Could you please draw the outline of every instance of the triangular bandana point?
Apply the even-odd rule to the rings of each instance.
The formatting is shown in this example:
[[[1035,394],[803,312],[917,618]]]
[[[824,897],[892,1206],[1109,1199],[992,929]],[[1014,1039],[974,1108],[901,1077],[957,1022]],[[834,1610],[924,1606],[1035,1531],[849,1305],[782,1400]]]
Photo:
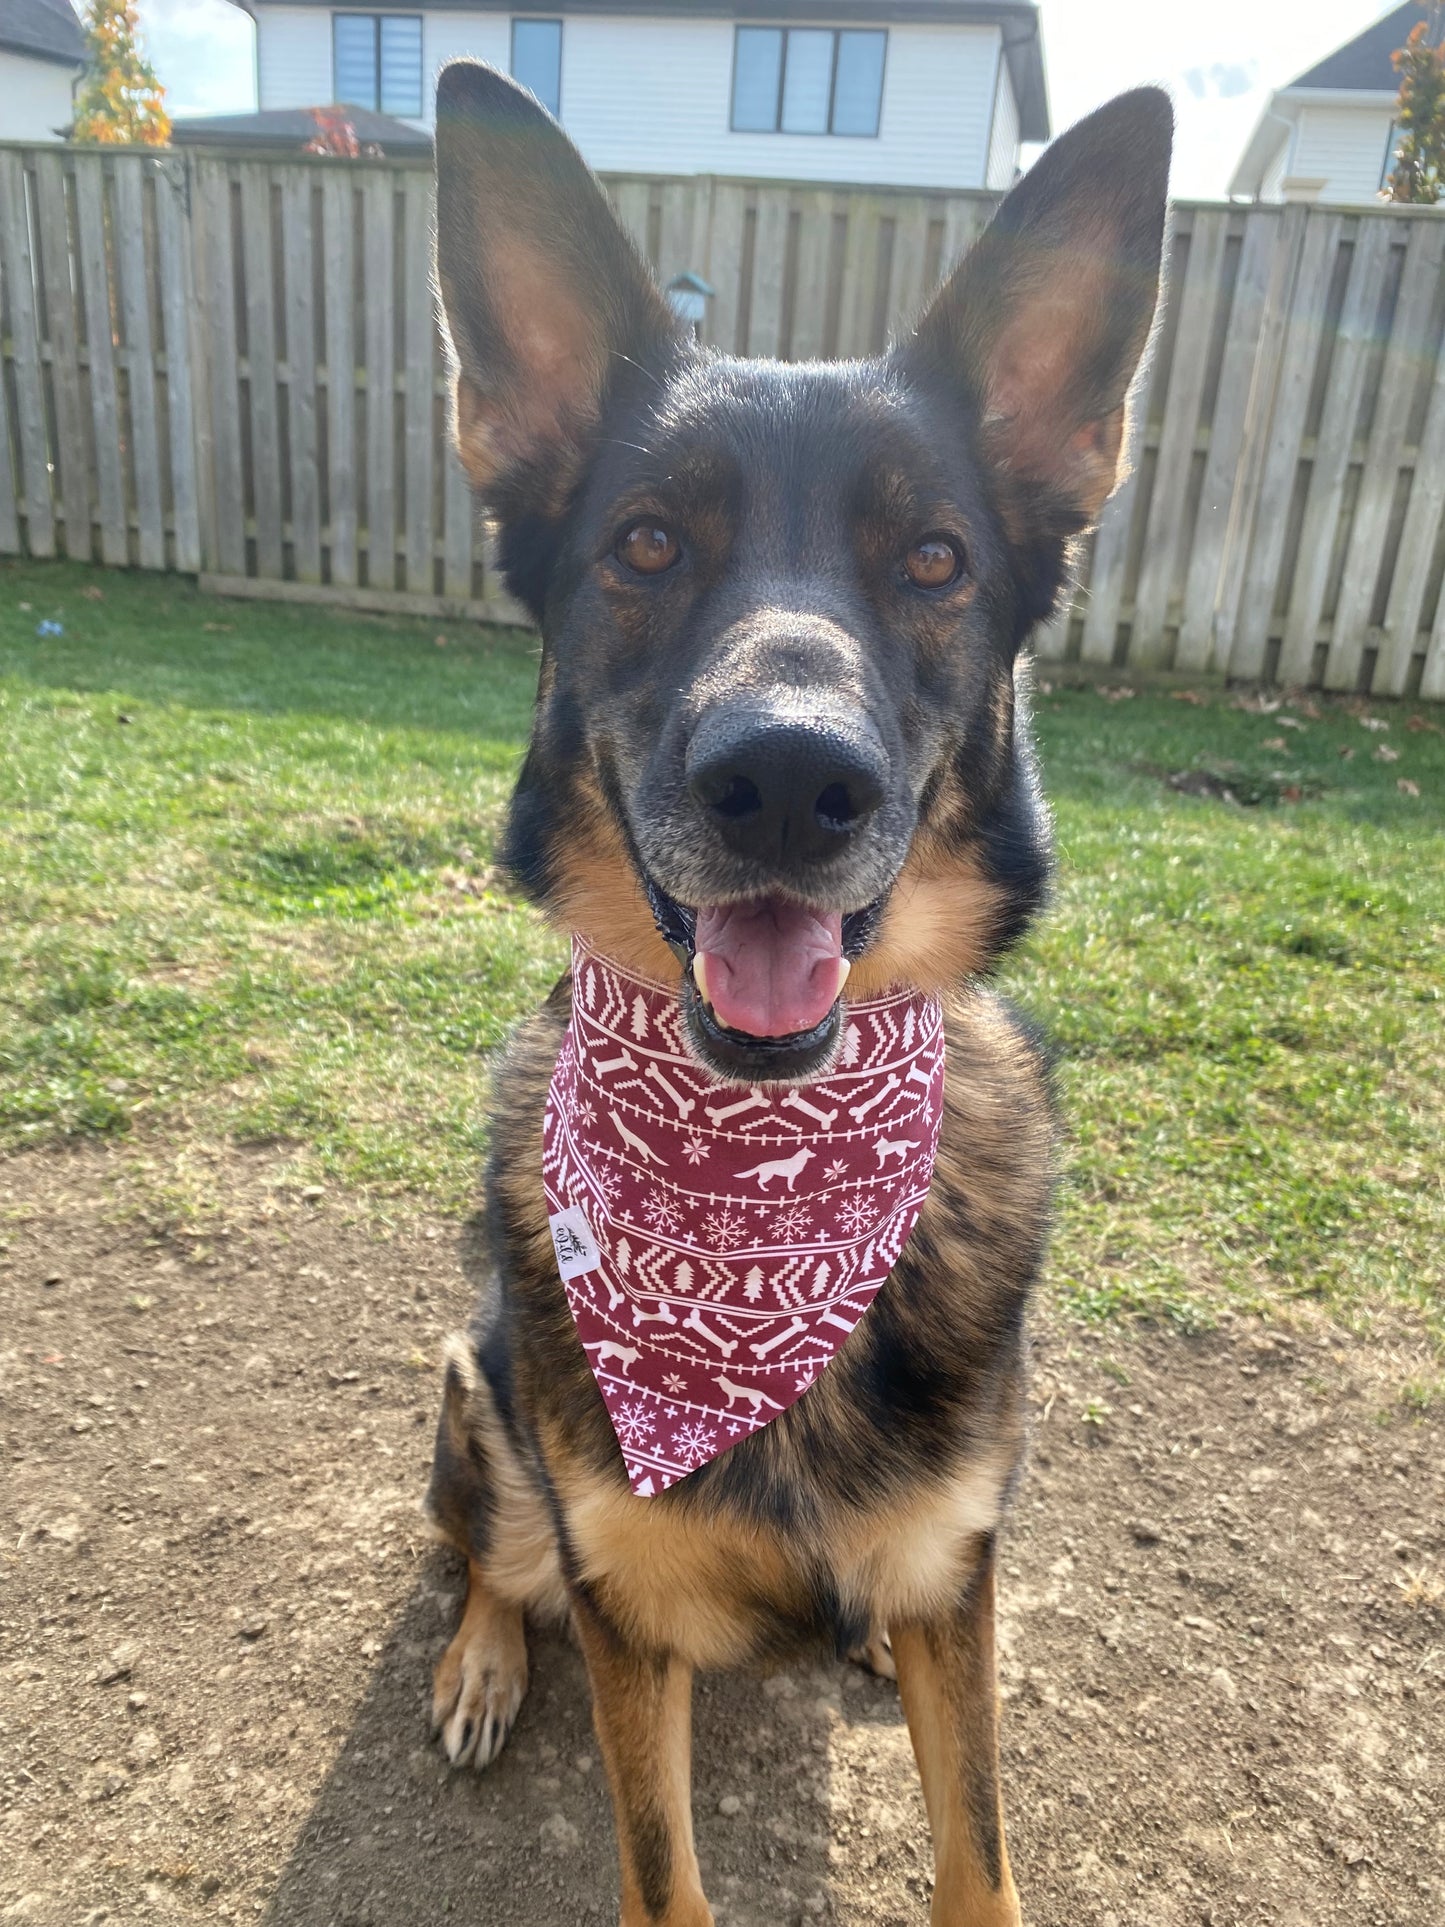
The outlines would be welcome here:
[[[942,1015],[938,999],[902,990],[847,1006],[839,1068],[807,1086],[749,1086],[719,1082],[690,1054],[676,990],[635,976],[573,938],[573,1013],[553,1074],[545,1115],[543,1177],[558,1265],[580,1340],[609,1414],[635,1495],[653,1497],[778,1416],[812,1385],[862,1318],[914,1228],[931,1180],[942,1116],[944,1057]]]

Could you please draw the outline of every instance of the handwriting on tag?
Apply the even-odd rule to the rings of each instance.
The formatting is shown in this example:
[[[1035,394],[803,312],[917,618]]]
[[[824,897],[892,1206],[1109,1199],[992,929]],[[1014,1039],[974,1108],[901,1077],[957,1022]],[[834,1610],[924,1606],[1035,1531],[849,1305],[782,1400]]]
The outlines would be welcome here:
[[[601,1251],[590,1226],[579,1206],[570,1206],[560,1212],[551,1215],[549,1221],[560,1274],[565,1282],[599,1268],[601,1261]]]

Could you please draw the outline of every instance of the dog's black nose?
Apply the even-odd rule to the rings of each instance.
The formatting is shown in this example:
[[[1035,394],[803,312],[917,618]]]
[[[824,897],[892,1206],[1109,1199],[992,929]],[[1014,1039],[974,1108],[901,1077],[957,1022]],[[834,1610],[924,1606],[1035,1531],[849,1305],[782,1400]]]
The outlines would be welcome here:
[[[881,738],[866,714],[821,702],[806,709],[757,701],[728,701],[708,709],[695,731],[685,757],[688,786],[732,850],[755,859],[780,863],[816,861],[834,854],[869,821],[884,800],[889,761]]]

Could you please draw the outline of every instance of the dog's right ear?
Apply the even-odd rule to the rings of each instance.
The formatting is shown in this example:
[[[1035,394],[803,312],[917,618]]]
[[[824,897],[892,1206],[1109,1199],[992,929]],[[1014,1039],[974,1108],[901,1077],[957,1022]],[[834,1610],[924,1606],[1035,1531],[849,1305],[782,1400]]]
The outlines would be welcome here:
[[[556,512],[578,474],[611,382],[630,366],[656,367],[676,343],[678,330],[655,284],[574,146],[532,96],[492,68],[459,60],[444,67],[438,82],[436,131],[438,280],[453,363],[454,431],[460,458],[481,498],[504,515]]]

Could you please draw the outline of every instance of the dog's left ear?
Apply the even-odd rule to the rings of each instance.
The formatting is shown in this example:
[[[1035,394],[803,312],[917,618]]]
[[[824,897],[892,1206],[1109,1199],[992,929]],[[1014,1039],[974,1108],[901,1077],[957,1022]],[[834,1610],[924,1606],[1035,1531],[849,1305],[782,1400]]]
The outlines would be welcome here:
[[[574,480],[610,386],[618,377],[658,363],[677,342],[677,326],[594,177],[564,133],[532,96],[495,70],[469,60],[445,66],[437,83],[437,276],[453,358],[455,434],[461,460],[481,498],[504,515],[556,510]]]
[[[1093,524],[1121,476],[1128,392],[1148,342],[1159,291],[1173,125],[1170,99],[1159,89],[1145,88],[1119,96],[1059,138],[1004,200],[987,230],[926,310],[913,337],[896,352],[906,371],[966,392],[980,417],[985,454],[1021,506],[1021,519],[1041,518],[1053,534],[1069,534]]]

